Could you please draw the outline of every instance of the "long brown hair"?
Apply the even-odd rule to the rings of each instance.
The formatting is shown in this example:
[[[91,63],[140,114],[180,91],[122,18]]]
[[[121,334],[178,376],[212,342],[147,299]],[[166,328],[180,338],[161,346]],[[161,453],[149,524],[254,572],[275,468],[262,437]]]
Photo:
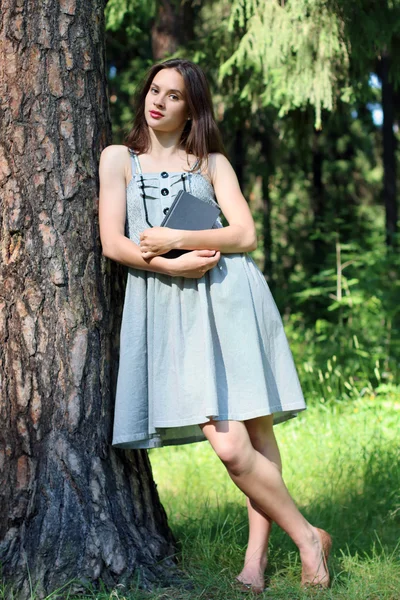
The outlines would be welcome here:
[[[210,152],[216,152],[226,154],[218,127],[215,119],[211,95],[208,83],[204,73],[200,67],[191,61],[182,59],[171,59],[151,66],[142,84],[136,93],[134,104],[134,117],[132,129],[126,137],[125,142],[129,149],[133,150],[139,154],[147,152],[150,145],[150,136],[144,112],[145,99],[155,75],[162,69],[173,68],[182,75],[184,82],[188,107],[192,120],[187,120],[180,140],[180,146],[184,148],[187,154],[191,154],[197,157],[200,169]]]

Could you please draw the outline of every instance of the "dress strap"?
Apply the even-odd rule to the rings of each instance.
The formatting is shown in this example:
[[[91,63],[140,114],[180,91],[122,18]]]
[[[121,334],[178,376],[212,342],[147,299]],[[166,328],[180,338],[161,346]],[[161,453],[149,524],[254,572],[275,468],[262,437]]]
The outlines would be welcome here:
[[[129,149],[131,160],[132,176],[137,172],[138,174],[142,174],[142,171],[139,159],[137,155],[133,150]]]
[[[131,150],[129,150],[130,159],[131,169],[131,177],[133,178],[136,173],[136,164],[134,158],[134,157]]]
[[[199,170],[198,167],[199,163],[200,165],[200,160],[201,159],[197,158],[195,163],[191,170],[192,174],[193,173],[197,170]]]

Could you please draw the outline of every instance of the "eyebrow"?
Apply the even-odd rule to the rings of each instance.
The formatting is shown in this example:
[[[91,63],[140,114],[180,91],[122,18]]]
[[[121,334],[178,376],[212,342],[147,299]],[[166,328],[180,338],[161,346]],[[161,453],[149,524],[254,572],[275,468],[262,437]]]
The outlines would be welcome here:
[[[171,92],[176,92],[182,95],[183,97],[183,93],[180,90],[176,89],[169,89],[171,90],[167,90]],[[159,89],[160,89],[158,85],[154,83],[153,83],[150,85],[157,87]]]

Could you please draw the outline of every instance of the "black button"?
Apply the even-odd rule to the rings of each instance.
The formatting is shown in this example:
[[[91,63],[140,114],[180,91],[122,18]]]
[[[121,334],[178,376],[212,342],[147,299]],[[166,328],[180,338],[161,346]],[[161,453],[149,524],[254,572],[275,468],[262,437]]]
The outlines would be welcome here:
[[[165,196],[169,195],[169,190],[167,188],[163,188],[161,191],[161,193],[164,197]]]
[[[164,208],[163,211],[164,215],[167,215],[168,211],[169,213],[169,208],[167,207],[168,208]]]
[[[168,177],[168,173],[166,172],[162,172],[161,175],[162,178],[166,178]]]

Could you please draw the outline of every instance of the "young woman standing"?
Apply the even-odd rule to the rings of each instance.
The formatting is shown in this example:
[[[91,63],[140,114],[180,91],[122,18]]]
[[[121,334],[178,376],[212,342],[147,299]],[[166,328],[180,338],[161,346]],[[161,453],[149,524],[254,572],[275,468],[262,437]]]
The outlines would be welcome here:
[[[288,492],[281,475],[281,462],[272,424],[295,416],[306,407],[280,316],[265,279],[247,252],[256,249],[255,226],[247,203],[241,192],[236,175],[226,157],[215,120],[207,81],[201,69],[190,61],[175,59],[152,66],[137,97],[134,126],[128,137],[126,146],[108,146],[102,153],[100,163],[100,232],[104,255],[129,267],[121,330],[119,367],[114,422],[113,445],[124,448],[150,448],[208,439],[233,481],[247,497],[249,540],[243,569],[236,579],[242,591],[263,592],[269,534],[273,520],[285,530],[299,548],[302,564],[302,585],[329,586],[329,575],[326,562],[331,543],[329,534],[311,525],[300,513]],[[218,218],[212,229],[199,231],[177,230],[159,226],[177,193],[181,188],[220,208],[229,224],[224,228]],[[176,258],[167,258],[162,255],[173,249],[189,251]]]

